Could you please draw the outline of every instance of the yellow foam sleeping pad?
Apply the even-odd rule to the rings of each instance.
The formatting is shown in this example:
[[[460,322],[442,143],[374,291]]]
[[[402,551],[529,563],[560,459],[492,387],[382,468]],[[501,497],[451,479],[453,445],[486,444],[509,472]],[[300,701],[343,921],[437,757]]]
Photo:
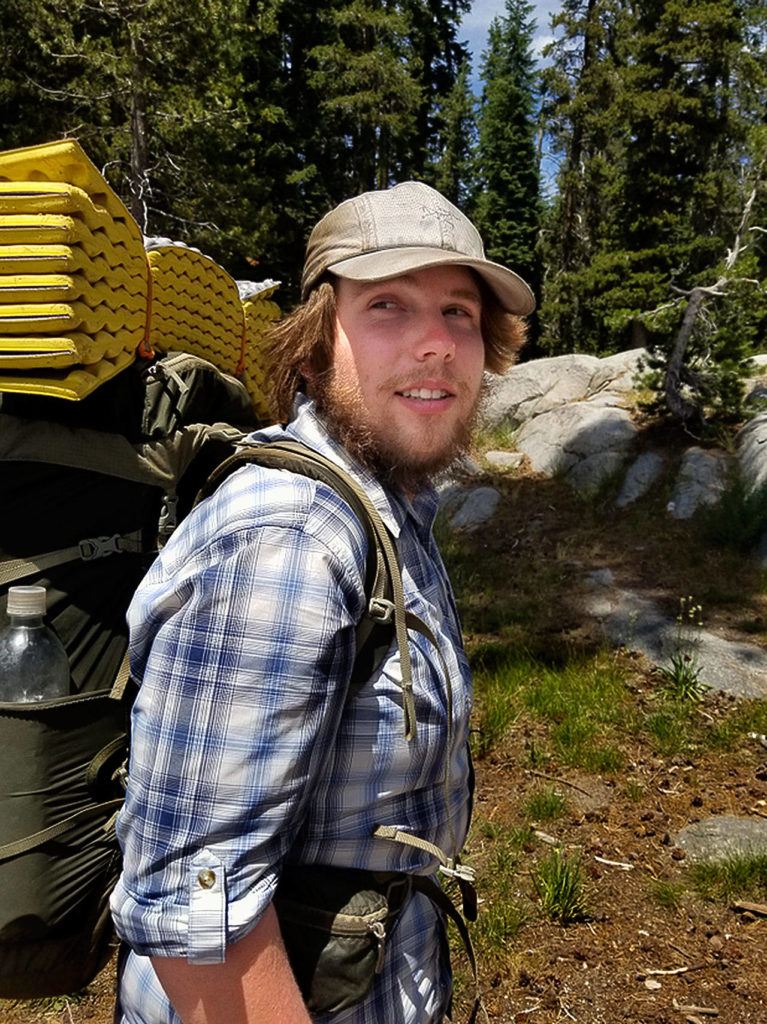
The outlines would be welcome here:
[[[8,381],[3,374],[7,371],[37,368],[36,380],[48,365],[51,369],[82,364],[87,376],[72,379],[88,385],[88,391],[73,397],[82,397],[100,383],[134,360],[137,348],[145,337],[147,313],[145,296],[102,283],[93,287],[83,280],[71,278],[62,282],[54,280],[56,298],[71,297],[70,301],[31,302],[17,301],[30,294],[25,287],[0,276],[0,390],[25,391],[14,374]],[[71,398],[72,386],[67,384],[62,394],[58,375],[53,375],[49,392],[39,386],[30,389],[30,393],[45,393]],[[109,362],[103,373],[90,367],[103,359]],[[39,290],[33,294],[39,299],[48,296],[46,291]]]
[[[147,313],[146,283],[123,271],[91,284],[83,275],[0,275],[0,361],[8,365],[8,349],[14,347],[13,337],[19,334],[30,336],[34,334],[47,335],[64,331],[75,330],[95,335],[106,330],[114,339],[102,354],[111,357],[121,350],[135,352],[145,336]]]
[[[61,182],[21,182],[0,180],[0,215],[37,215],[53,214],[78,216],[92,231],[101,230],[109,232],[119,226],[121,235],[129,235],[141,241],[137,231],[131,231],[131,221],[113,219],[106,208],[95,203],[86,192],[74,185]]]
[[[0,152],[0,181],[49,183],[56,182],[74,186],[87,194],[94,205],[105,209],[112,218],[133,226],[140,242],[140,232],[130,213],[76,140],[67,139]]]
[[[133,264],[140,264],[144,256],[139,242],[137,246],[126,226],[114,221],[110,230],[100,228],[92,229],[80,216],[61,214],[0,214],[0,245],[17,245],[33,243],[76,245],[89,257],[103,256],[111,266],[122,266],[129,267]]]
[[[75,400],[83,397],[131,363],[146,334],[149,275],[141,233],[133,217],[74,139],[0,152],[0,391],[51,395]]]
[[[94,309],[81,302],[66,303],[33,303],[22,305],[0,305],[0,333],[6,336],[4,344],[9,340],[7,335],[22,334],[41,334],[41,344],[45,343],[44,335],[69,329],[95,333],[104,330],[116,335],[130,335],[140,341],[144,331],[145,313],[143,308],[133,312],[126,309],[113,310],[104,304]]]
[[[104,330],[90,334],[73,330],[61,335],[32,335],[28,336],[20,335],[5,339],[0,354],[0,372],[4,369],[27,369],[72,367],[77,364],[92,365],[103,359],[117,360],[124,352],[120,338]]]
[[[50,395],[77,400],[130,364],[142,342],[159,352],[185,351],[209,360],[224,372],[241,377],[261,419],[272,419],[265,395],[265,363],[262,342],[267,326],[281,315],[278,305],[269,299],[279,283],[248,284],[248,299],[242,302],[234,279],[211,259],[186,246],[155,239],[147,251],[135,220],[75,140],[62,141],[0,153],[0,391]]]
[[[210,258],[194,250],[178,245],[161,245],[150,250],[147,255],[152,277],[152,286],[149,343],[153,349],[162,352],[181,349],[208,360],[225,373],[236,376],[241,370],[244,335],[244,315],[235,280]]]
[[[118,264],[113,266],[102,256],[89,257],[83,250],[73,246],[42,243],[16,246],[0,245],[0,275],[18,276],[22,275],[67,274],[79,274],[92,284],[105,281],[130,293],[147,296],[147,273],[146,258],[142,251],[141,260],[131,261],[130,267]]]
[[[277,289],[278,284],[270,284],[260,292],[247,298],[243,303],[246,329],[244,362],[242,379],[249,393],[259,417],[265,421],[270,421],[274,415],[268,403],[266,381],[267,360],[263,347],[264,336],[270,325],[281,317],[280,307],[270,298]]]
[[[125,287],[122,281],[118,284],[117,275],[110,281],[90,283],[83,274],[64,275],[48,274],[6,275],[0,273],[0,304],[27,304],[37,302],[59,303],[71,301],[80,301],[93,310],[102,305],[112,310],[127,309],[132,312],[146,311],[146,297],[143,292]],[[124,281],[129,285],[135,280],[126,275]]]
[[[58,397],[73,400],[79,400],[85,397],[101,384],[110,379],[123,370],[133,362],[136,354],[123,351],[114,359],[103,357],[93,364],[59,370],[47,367],[41,372],[2,372],[3,367],[0,363],[0,391],[5,392]]]

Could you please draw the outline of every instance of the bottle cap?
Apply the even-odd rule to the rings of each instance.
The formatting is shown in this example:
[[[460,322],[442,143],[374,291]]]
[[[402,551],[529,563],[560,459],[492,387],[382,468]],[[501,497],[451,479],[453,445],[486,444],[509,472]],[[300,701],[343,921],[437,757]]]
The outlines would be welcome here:
[[[7,614],[24,616],[43,615],[46,610],[46,591],[44,587],[38,586],[15,586],[8,589]]]

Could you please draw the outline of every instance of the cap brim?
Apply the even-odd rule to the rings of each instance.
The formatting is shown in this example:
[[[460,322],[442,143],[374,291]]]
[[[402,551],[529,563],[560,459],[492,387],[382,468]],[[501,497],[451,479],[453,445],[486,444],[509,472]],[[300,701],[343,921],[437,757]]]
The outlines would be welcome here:
[[[400,247],[395,249],[380,250],[351,257],[331,265],[326,269],[340,277],[357,281],[384,280],[417,270],[446,265],[464,266],[472,269],[481,276],[506,311],[519,315],[530,315],[535,308],[535,300],[532,290],[520,276],[499,264],[449,251],[427,247]]]

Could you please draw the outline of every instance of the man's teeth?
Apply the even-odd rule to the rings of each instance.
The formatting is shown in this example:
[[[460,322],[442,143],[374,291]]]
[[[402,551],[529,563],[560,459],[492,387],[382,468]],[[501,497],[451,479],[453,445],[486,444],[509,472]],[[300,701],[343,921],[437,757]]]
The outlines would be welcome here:
[[[405,397],[429,400],[434,400],[443,398],[449,395],[448,391],[440,390],[432,390],[423,388],[413,389],[400,392]]]

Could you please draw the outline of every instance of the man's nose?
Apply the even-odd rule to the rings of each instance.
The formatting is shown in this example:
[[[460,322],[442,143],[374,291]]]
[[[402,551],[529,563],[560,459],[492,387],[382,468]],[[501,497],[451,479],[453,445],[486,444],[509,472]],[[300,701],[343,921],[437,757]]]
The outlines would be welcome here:
[[[433,314],[425,314],[420,325],[416,348],[418,359],[437,358],[447,361],[452,360],[455,354],[455,340],[445,317],[441,311]]]

